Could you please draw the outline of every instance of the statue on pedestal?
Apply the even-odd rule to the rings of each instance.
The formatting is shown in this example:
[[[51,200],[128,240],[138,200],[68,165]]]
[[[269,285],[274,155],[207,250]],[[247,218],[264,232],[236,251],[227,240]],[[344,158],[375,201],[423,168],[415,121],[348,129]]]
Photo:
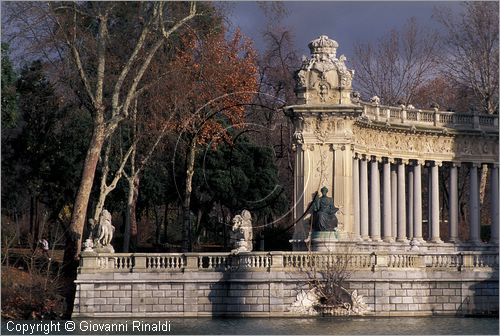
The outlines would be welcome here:
[[[315,199],[312,207],[313,211],[313,231],[333,231],[337,227],[338,221],[335,214],[338,210],[334,205],[332,197],[327,197],[328,189],[325,185],[321,190],[322,196]]]
[[[230,252],[234,253],[247,252],[251,252],[253,248],[253,235],[252,230],[251,215],[248,210],[243,210],[240,215],[235,216],[232,221],[233,225],[231,235],[231,240],[233,243],[235,248]]]
[[[108,210],[104,209],[101,214],[99,222],[97,226],[97,236],[96,243],[93,245],[97,247],[97,252],[107,252],[114,253],[114,249],[111,243],[115,229],[111,222],[111,218],[112,220],[111,214]]]

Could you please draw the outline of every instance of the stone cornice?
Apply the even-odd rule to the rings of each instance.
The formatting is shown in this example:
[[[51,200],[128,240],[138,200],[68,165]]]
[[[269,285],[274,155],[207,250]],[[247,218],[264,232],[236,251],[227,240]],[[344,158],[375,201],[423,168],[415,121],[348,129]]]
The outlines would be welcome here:
[[[398,132],[388,128],[384,129],[375,127],[367,127],[356,122],[353,128],[353,137],[354,153],[409,160],[451,162],[474,162],[491,163],[498,162],[498,136],[493,135],[486,137],[483,133],[477,134],[462,133],[452,134],[421,132],[420,133]]]
[[[421,134],[450,136],[465,135],[484,137],[494,137],[498,138],[499,134],[498,130],[479,130],[467,128],[458,128],[440,127],[429,125],[399,124],[392,124],[384,122],[370,120],[362,117],[357,119],[355,125],[360,127],[383,131],[387,132],[388,131],[407,134]]]
[[[307,105],[303,104],[301,105],[296,105],[286,106],[284,109],[289,116],[292,117],[303,114],[317,115],[320,113],[336,114],[340,114],[359,117],[363,110],[362,106],[352,104],[340,105]]]

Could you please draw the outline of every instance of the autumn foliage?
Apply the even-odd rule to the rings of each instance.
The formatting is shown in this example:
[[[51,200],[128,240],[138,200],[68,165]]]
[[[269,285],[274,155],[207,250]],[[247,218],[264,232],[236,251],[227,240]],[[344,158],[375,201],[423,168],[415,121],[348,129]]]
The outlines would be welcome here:
[[[214,148],[222,141],[231,143],[229,128],[239,128],[244,126],[246,107],[251,104],[258,89],[256,54],[249,40],[243,37],[238,30],[230,37],[222,27],[217,27],[200,37],[192,32],[180,37],[171,61],[167,65],[169,77],[159,85],[149,94],[156,99],[149,103],[152,114],[165,117],[160,122],[177,131],[186,152],[185,161],[186,173],[184,182],[183,205],[184,220],[183,229],[183,251],[191,248],[190,202],[196,153],[198,147],[207,145]]]
[[[169,95],[160,100],[160,108],[166,112],[167,121],[176,129],[187,135],[188,141],[192,141],[198,145],[210,144],[214,146],[222,140],[230,141],[226,127],[240,125],[244,122],[245,110],[245,105],[251,103],[257,89],[257,77],[256,54],[249,40],[243,37],[238,30],[226,41],[225,30],[218,30],[201,39],[194,34],[187,34],[182,37],[176,56],[168,66],[171,70],[169,80],[159,85],[157,89]]]

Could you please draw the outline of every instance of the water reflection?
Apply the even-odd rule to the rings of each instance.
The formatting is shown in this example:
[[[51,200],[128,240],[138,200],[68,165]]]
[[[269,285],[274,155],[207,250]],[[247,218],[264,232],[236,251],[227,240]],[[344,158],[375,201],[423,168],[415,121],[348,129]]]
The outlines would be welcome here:
[[[469,318],[447,317],[374,317],[372,318],[212,318],[183,318],[157,319],[139,318],[109,319],[80,319],[66,322],[72,324],[76,327],[72,333],[62,329],[57,332],[50,332],[51,335],[91,335],[184,335],[188,334],[195,335],[205,334],[218,335],[222,334],[293,335],[432,335],[499,335],[498,318]],[[13,323],[21,326],[25,324],[32,325],[47,324],[51,321],[2,321],[2,334],[11,335],[21,334],[12,330]],[[139,324],[143,326],[168,325],[169,331],[150,332],[146,330],[134,330],[132,326]],[[121,329],[117,329],[105,331],[106,326],[120,326]],[[6,323],[11,323],[11,328],[6,328]],[[48,334],[35,332],[34,334]],[[62,325],[65,321],[60,321]]]
[[[228,334],[309,335],[328,334],[351,335],[435,335],[439,334],[448,335],[498,335],[499,331],[498,318],[468,318],[446,317],[380,317],[376,318],[226,318],[181,318],[169,319],[171,326],[171,334]]]

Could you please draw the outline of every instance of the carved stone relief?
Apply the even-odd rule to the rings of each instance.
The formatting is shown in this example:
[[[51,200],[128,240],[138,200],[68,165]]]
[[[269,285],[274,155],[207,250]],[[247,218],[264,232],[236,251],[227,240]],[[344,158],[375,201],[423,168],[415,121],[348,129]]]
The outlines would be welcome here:
[[[411,154],[425,154],[431,160],[433,156],[446,157],[462,157],[483,155],[484,156],[496,156],[495,148],[498,139],[484,137],[480,139],[471,135],[461,135],[457,136],[449,135],[439,135],[392,132],[389,130],[381,130],[355,126],[354,129],[354,144],[363,148],[366,153],[378,153],[382,150],[389,155],[393,153],[402,154],[406,153]]]
[[[323,186],[327,185],[328,177],[329,177],[328,166],[329,166],[327,161],[328,159],[328,150],[323,147],[325,146],[320,146],[319,149],[319,158],[316,160],[315,165],[315,171],[314,173],[315,181],[319,181],[319,185]]]

